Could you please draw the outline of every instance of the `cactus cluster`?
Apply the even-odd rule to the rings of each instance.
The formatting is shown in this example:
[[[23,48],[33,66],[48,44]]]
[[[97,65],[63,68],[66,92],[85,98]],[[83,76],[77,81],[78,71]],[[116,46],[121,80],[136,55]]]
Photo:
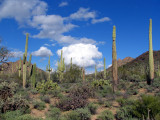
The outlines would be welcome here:
[[[49,73],[48,80],[50,80],[50,74],[52,70],[51,66],[50,65],[50,54],[49,56],[48,65],[46,67],[46,71],[50,72]]]
[[[58,74],[60,82],[62,82],[63,78],[63,74],[65,70],[65,67],[63,55],[63,51],[61,49],[61,57],[59,62],[58,60]]]

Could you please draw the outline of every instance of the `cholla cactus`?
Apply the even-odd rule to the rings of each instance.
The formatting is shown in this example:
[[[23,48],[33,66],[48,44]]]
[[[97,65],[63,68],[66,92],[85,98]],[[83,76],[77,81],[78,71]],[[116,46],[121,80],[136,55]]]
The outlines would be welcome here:
[[[50,65],[50,54],[49,56],[48,65],[46,67],[46,71],[50,72],[49,73],[49,75],[48,79],[50,80],[50,73],[52,70],[52,69]]]
[[[147,83],[150,84],[153,82],[154,78],[154,61],[153,54],[152,41],[152,19],[150,19],[149,30],[149,73],[150,81]]]
[[[23,55],[23,87],[25,90],[26,86],[26,74],[27,70],[26,72],[27,68],[26,69],[27,65],[27,57],[28,43],[28,38],[29,34],[27,32],[26,36],[26,40],[25,49],[25,53]]]
[[[58,63],[58,73],[60,82],[62,82],[63,78],[63,74],[65,70],[65,67],[63,55],[63,51],[61,49],[61,57],[59,62]]]
[[[117,27],[113,26],[113,32],[112,39],[113,37],[112,51],[112,72],[113,86],[113,91],[114,93],[117,89],[118,78],[117,71],[117,59],[116,46],[116,28]]]

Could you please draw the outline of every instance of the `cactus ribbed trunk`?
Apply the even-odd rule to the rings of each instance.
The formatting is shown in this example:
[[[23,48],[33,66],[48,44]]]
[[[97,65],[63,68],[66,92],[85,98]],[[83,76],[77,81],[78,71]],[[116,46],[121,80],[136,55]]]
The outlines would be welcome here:
[[[149,79],[148,83],[149,85],[153,82],[154,78],[154,61],[153,54],[152,41],[152,19],[150,19],[149,28]]]
[[[97,78],[97,68],[95,64],[95,81]]]
[[[116,28],[117,27],[113,26],[113,32],[112,39],[113,37],[112,51],[112,73],[113,87],[113,91],[114,93],[117,89],[118,80],[118,76],[117,73],[118,75],[117,70],[117,59],[116,46]]]
[[[20,56],[19,67],[18,69],[19,73],[19,78],[21,75],[21,58]]]
[[[35,87],[36,81],[36,64],[34,64],[33,66],[32,64],[31,75],[31,86],[34,90]]]
[[[58,74],[60,82],[62,82],[63,78],[63,73],[65,70],[65,65],[63,55],[63,51],[61,49],[61,55],[60,62],[58,62]]]
[[[29,34],[27,32],[26,37],[26,41],[25,48],[25,52],[23,58],[23,87],[25,90],[26,86],[26,79],[27,65],[27,57],[28,43],[28,38]]]
[[[104,79],[106,79],[106,62],[104,57]]]

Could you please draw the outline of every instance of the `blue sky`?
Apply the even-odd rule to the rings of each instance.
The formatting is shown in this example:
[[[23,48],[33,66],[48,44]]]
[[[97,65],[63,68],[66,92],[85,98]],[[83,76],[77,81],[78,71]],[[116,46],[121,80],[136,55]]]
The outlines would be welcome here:
[[[101,71],[103,64],[103,58],[106,57],[106,64],[109,65],[112,63],[112,31],[113,25],[116,25],[116,30],[117,36],[116,40],[117,44],[117,58],[122,59],[129,56],[134,58],[148,50],[148,39],[149,19],[152,18],[153,24],[153,50],[159,50],[160,46],[160,13],[159,15],[160,7],[160,0],[99,0],[0,0],[0,36],[3,40],[2,44],[6,46],[14,53],[15,57],[10,60],[15,61],[21,56],[24,51],[25,43],[25,34],[27,31],[30,35],[28,52],[34,55],[33,56],[32,63],[36,63],[39,68],[45,69],[48,61],[48,55],[52,55],[51,58],[52,67],[56,70],[56,61],[58,60],[60,53],[61,48],[64,53],[65,63],[68,64],[72,55],[73,59],[73,63],[74,63],[80,66],[84,66],[88,69],[88,73],[94,71],[93,66],[96,64]]]

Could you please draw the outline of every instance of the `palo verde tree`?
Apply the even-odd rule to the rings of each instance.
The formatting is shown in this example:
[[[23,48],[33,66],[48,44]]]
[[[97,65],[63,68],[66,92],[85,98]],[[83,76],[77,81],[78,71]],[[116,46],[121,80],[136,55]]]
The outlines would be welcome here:
[[[116,28],[117,27],[113,26],[113,32],[112,36],[113,40],[112,49],[112,72],[113,86],[113,91],[114,93],[117,89],[118,78],[117,71],[117,59],[116,46]]]

